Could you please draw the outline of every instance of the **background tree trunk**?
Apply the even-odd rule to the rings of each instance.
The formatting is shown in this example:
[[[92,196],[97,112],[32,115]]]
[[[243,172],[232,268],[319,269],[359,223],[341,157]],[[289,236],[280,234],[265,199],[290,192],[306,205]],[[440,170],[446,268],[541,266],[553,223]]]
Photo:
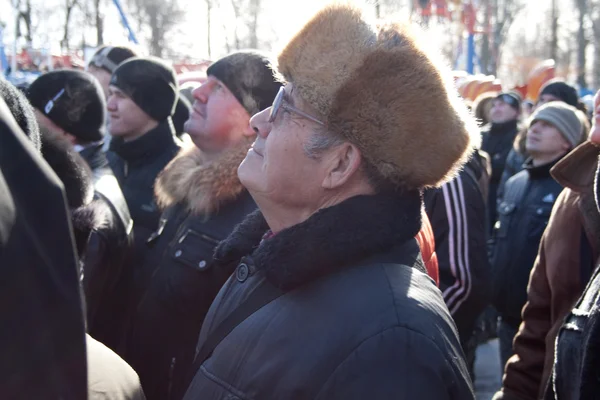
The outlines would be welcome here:
[[[551,32],[552,32],[550,40],[550,52],[549,57],[557,62],[558,58],[558,19],[557,0],[552,0],[551,17]]]
[[[587,0],[576,0],[578,12],[578,21],[577,46],[577,83],[580,88],[587,88],[586,77],[586,51],[588,42],[585,36],[585,19],[587,12]]]
[[[101,14],[100,8],[101,4],[101,0],[94,0],[94,14],[96,33],[96,38],[97,46],[101,46],[104,44],[103,37],[103,18]]]

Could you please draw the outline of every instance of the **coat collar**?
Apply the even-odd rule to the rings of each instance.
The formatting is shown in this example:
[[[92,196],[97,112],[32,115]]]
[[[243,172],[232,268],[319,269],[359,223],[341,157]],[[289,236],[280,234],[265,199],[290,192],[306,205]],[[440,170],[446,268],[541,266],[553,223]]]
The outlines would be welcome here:
[[[392,254],[387,261],[393,262],[393,251],[396,246],[401,246],[414,239],[421,227],[421,210],[422,202],[420,192],[414,191],[402,194],[396,193],[354,197],[334,206],[320,210],[304,222],[283,230],[271,238],[262,240],[268,226],[260,210],[250,214],[216,250],[215,259],[218,264],[227,265],[238,261],[245,256],[249,256],[257,269],[264,270],[267,278],[271,283],[284,290],[290,290],[315,279],[349,267],[357,263],[384,253]],[[418,256],[418,246],[414,249]]]
[[[533,164],[533,160],[534,159],[530,158],[524,162],[524,169],[528,172],[530,179],[534,180],[551,178],[550,172],[553,166],[559,162],[560,158],[558,158],[548,163],[542,165],[534,166]]]
[[[246,192],[237,175],[238,167],[245,157],[253,140],[248,139],[225,152],[215,161],[208,162],[202,151],[195,147],[181,151],[175,159],[171,161],[158,177],[155,184],[155,193],[159,206],[164,209],[176,203],[185,204],[189,212],[196,215],[217,212],[221,206],[238,198],[241,194]]]
[[[174,145],[178,142],[174,134],[174,129],[170,117],[167,120],[160,122],[159,125],[142,136],[129,142],[125,142],[122,138],[113,137],[110,144],[110,150],[113,151],[126,161],[131,162],[147,163],[164,152],[168,148]]]
[[[563,158],[552,168],[551,173],[555,180],[563,186],[567,187],[578,193],[589,191],[592,186],[594,181],[596,168],[600,152],[599,148],[594,145],[590,141],[586,141],[571,151],[568,155]]]

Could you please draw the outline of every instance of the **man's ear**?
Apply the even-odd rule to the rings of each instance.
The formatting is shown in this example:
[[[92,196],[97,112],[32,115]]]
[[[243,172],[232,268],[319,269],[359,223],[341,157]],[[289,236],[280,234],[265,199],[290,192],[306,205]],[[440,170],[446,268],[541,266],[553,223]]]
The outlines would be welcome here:
[[[328,189],[333,189],[342,186],[350,180],[358,171],[361,163],[362,157],[360,150],[353,144],[348,142],[346,142],[331,150],[329,154],[325,156],[324,162],[327,168],[327,173],[323,181],[322,186]]]

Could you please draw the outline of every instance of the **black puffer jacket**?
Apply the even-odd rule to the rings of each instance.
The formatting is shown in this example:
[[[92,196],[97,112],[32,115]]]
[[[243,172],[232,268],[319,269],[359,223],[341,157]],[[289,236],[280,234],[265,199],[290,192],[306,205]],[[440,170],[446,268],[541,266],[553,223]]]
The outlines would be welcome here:
[[[126,358],[139,374],[148,399],[164,400],[181,398],[185,389],[183,382],[188,376],[202,322],[213,300],[234,268],[213,268],[213,255],[216,245],[227,237],[246,216],[256,209],[256,205],[237,177],[237,168],[247,153],[248,142],[239,148],[228,151],[217,160],[204,162],[202,153],[196,148],[183,152],[167,166],[155,183],[159,204],[168,206],[161,218],[158,229],[151,237],[147,244],[145,263],[141,268],[148,279],[143,292],[135,301],[131,328],[129,332]]]
[[[498,220],[494,228],[491,260],[493,275],[493,304],[504,320],[517,329],[521,321],[521,311],[527,300],[527,287],[530,273],[537,255],[540,241],[549,219],[553,205],[563,188],[550,176],[550,169],[557,162],[535,167],[528,161],[524,170],[508,180],[504,189],[504,195],[498,206]]]
[[[123,305],[128,301],[128,292],[122,279],[131,267],[131,260],[133,248],[133,224],[125,198],[102,149],[102,144],[94,144],[79,152],[86,161],[92,170],[96,200],[105,210],[107,217],[102,225],[93,231],[89,240],[84,265],[83,281],[86,303],[88,330],[91,335],[115,351],[119,351],[124,332],[125,315]]]
[[[482,139],[481,150],[485,151],[490,157],[492,168],[492,172],[490,179],[487,203],[488,207],[488,217],[489,229],[491,230],[495,221],[497,218],[496,214],[497,194],[508,155],[512,148],[516,136],[518,132],[518,123],[516,119],[502,124],[489,124],[482,132]]]
[[[283,294],[248,317],[228,334],[201,365],[185,395],[184,400],[239,399],[395,399],[400,398],[441,400],[446,399],[468,400],[474,397],[454,324],[438,289],[426,273],[415,236],[420,228],[420,200],[418,192],[401,195],[358,196],[318,212],[305,221],[282,231],[270,238],[262,238],[267,226],[260,212],[252,213],[217,250],[215,255],[221,265],[239,263],[236,271],[221,290],[205,319],[199,341],[200,348],[211,332],[259,286],[272,285],[283,289]]]

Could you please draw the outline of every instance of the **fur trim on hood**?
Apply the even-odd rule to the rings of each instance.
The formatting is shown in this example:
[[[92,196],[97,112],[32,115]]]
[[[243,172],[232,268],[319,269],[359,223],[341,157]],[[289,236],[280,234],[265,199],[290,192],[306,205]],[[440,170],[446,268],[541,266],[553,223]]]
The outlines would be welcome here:
[[[343,137],[358,146],[364,158],[375,167],[383,179],[397,186],[410,189],[439,186],[456,175],[480,139],[480,134],[476,121],[459,97],[450,74],[450,69],[442,63],[416,29],[408,24],[394,24],[375,26],[367,22],[358,8],[343,4],[333,4],[322,9],[295,35],[278,56],[278,71],[287,82],[291,83],[301,98],[319,113],[328,130]]]
[[[237,198],[245,189],[239,180],[237,173],[238,167],[245,157],[254,139],[250,140],[245,140],[237,146],[227,151],[216,161],[209,162],[202,151],[196,147],[182,150],[167,166],[159,175],[155,184],[155,194],[158,206],[164,209],[176,203],[185,203],[192,214],[208,214],[218,211],[220,206]]]

